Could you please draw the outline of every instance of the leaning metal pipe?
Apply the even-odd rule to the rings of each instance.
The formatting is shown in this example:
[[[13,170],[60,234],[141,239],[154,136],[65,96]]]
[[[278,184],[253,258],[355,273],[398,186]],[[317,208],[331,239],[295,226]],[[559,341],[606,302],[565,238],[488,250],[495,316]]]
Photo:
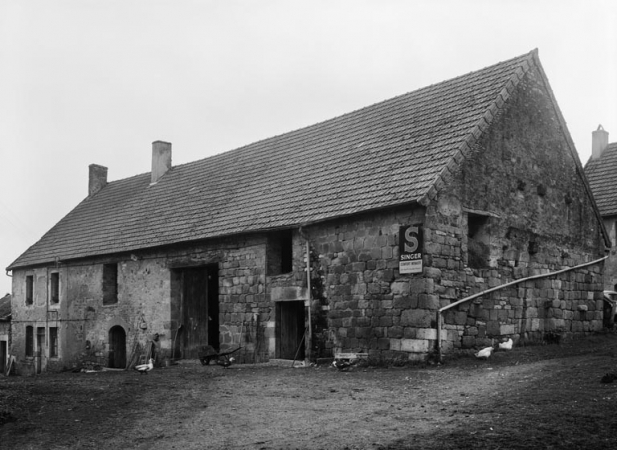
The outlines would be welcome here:
[[[550,277],[556,275],[581,268],[596,264],[607,259],[608,256],[572,267],[553,272],[543,274],[539,274],[531,276],[500,285],[483,291],[464,298],[441,308],[436,313],[436,348],[438,361],[441,361],[442,357],[441,350],[441,313],[458,305],[482,296],[495,291],[501,290],[510,286],[531,280]]]

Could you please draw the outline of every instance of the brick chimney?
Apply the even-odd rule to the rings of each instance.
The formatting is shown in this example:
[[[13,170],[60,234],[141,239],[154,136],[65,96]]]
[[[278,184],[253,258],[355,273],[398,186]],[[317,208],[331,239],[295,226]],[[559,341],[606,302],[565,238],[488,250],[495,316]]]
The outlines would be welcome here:
[[[597,130],[592,132],[592,159],[599,159],[604,151],[608,146],[608,139],[609,133],[603,129],[602,125],[599,125]]]
[[[91,164],[89,167],[89,177],[88,192],[88,196],[92,196],[101,190],[107,183],[107,176],[108,168],[100,165],[95,164]]]
[[[152,144],[152,161],[151,184],[157,183],[162,176],[171,168],[171,143],[160,141],[154,141]]]

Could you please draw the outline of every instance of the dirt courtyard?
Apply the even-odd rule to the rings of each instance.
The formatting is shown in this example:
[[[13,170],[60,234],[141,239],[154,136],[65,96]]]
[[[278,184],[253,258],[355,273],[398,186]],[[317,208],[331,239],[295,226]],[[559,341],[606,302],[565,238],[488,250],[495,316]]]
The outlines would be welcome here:
[[[516,347],[510,352],[497,352],[486,362],[470,356],[447,361],[442,366],[356,367],[346,372],[327,366],[301,368],[261,365],[235,365],[228,369],[187,362],[141,375],[133,371],[114,371],[44,374],[37,377],[0,377],[0,448],[5,449],[451,449],[617,449],[617,382],[601,383],[604,374],[617,372],[617,334],[605,334],[555,345]]]

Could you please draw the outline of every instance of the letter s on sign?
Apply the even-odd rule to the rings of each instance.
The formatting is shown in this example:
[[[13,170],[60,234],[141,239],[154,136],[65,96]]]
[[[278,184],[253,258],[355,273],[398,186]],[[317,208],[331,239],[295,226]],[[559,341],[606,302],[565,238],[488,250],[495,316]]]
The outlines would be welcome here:
[[[418,227],[410,226],[405,232],[405,239],[406,241],[404,245],[405,252],[415,252],[418,247],[418,241],[416,237],[418,233]]]

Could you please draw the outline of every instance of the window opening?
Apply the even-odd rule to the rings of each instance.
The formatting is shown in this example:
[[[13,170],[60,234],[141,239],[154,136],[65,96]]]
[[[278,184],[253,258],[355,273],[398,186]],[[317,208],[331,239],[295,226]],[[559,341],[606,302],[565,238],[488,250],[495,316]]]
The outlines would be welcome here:
[[[58,328],[56,327],[50,327],[49,330],[49,339],[50,351],[49,349],[50,355],[48,355],[52,358],[54,357],[58,357]]]
[[[292,234],[292,229],[272,232],[268,237],[267,248],[267,259],[268,275],[277,275],[292,272],[293,268],[293,257]]]
[[[50,297],[51,303],[58,303],[59,301],[59,273],[57,272],[53,272],[52,274],[51,272],[50,287]]]
[[[490,236],[488,229],[489,217],[483,215],[468,213],[468,267],[479,269],[487,266],[490,255]]]
[[[105,305],[114,304],[118,302],[118,264],[104,264],[103,267],[103,304]]]
[[[26,305],[32,305],[33,303],[33,277],[32,275],[28,275],[27,277],[26,275]]]
[[[26,357],[33,357],[34,355],[34,331],[32,326],[26,326]]]

